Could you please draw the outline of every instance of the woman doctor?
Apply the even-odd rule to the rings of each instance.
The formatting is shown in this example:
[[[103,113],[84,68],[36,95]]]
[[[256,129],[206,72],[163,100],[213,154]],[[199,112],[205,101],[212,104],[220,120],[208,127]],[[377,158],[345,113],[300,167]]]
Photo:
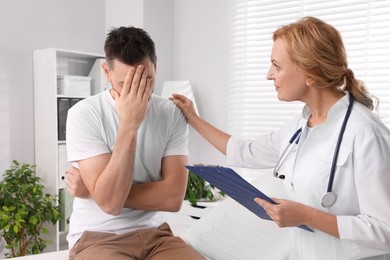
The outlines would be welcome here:
[[[352,70],[348,68],[346,53],[340,34],[333,26],[313,17],[307,17],[282,27],[274,32],[273,37],[274,43],[271,55],[271,65],[266,79],[273,80],[278,99],[284,101],[300,101],[305,103],[302,114],[293,119],[278,131],[263,135],[254,140],[244,140],[221,131],[204,121],[196,114],[191,101],[182,95],[175,94],[170,98],[184,113],[189,124],[222,153],[227,156],[228,164],[240,167],[257,168],[274,168],[274,175],[282,179],[288,194],[288,199],[274,199],[278,204],[272,204],[258,198],[254,199],[280,227],[308,226],[315,231],[311,232],[298,228],[290,228],[290,250],[289,259],[309,260],[318,259],[390,259],[390,132],[371,111],[373,107],[373,101],[363,83],[355,78]]]

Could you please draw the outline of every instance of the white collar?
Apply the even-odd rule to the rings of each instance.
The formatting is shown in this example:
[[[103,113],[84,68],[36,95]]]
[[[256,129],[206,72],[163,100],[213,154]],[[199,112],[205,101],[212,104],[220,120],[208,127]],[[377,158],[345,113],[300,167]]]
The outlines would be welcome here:
[[[343,116],[342,112],[346,110],[349,104],[349,92],[345,91],[344,90],[345,96],[339,99],[329,110],[327,116],[327,122],[332,121],[337,119],[341,116]],[[311,113],[310,108],[306,104],[302,110],[302,115],[304,119],[309,120]]]

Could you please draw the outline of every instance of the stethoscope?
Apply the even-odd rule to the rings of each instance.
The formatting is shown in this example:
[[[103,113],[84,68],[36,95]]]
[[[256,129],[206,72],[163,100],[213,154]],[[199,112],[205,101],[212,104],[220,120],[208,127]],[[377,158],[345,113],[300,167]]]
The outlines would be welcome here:
[[[349,93],[349,103],[339,134],[334,154],[328,183],[327,192],[323,197],[321,203],[322,207],[328,208],[332,206],[336,201],[337,197],[336,193],[332,191],[333,184],[335,173],[336,165],[341,144],[347,123],[351,113],[354,100],[352,95]],[[275,167],[273,172],[274,176],[283,179],[286,177],[283,175],[279,175],[279,171],[282,166],[286,160],[293,150],[293,148],[290,148],[293,143],[298,144],[302,133],[302,128],[299,128],[294,134],[289,141],[288,145],[282,153]]]

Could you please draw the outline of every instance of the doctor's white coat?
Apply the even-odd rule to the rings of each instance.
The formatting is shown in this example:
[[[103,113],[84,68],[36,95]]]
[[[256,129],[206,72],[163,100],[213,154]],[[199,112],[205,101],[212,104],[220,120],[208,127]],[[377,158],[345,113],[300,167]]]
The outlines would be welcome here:
[[[390,132],[371,111],[358,102],[354,101],[352,113],[349,119],[339,153],[333,187],[333,191],[337,194],[337,199],[334,205],[327,209],[321,206],[322,197],[326,193],[334,151],[339,133],[348,105],[348,93],[333,106],[328,113],[327,122],[317,126],[307,135],[307,121],[310,116],[310,111],[306,106],[302,113],[284,127],[280,131],[261,136],[254,140],[244,140],[233,136],[229,139],[227,150],[228,164],[239,167],[256,168],[271,168],[275,166],[280,156],[287,146],[290,139],[297,129],[302,127],[303,131],[299,143],[288,156],[278,173],[285,175],[284,183],[288,196],[287,198],[336,215],[340,239],[334,237],[315,229],[313,233],[297,228],[290,228],[290,250],[289,259],[306,260],[324,259],[328,260],[353,259],[390,259]]]

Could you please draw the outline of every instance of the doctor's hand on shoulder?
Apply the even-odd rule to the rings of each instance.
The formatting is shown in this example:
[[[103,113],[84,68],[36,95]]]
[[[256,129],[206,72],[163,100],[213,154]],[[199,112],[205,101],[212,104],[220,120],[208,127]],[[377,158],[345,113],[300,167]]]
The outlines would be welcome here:
[[[226,155],[226,148],[228,141],[231,136],[210,124],[201,118],[197,113],[195,109],[192,101],[188,98],[182,95],[178,94],[172,94],[172,97],[169,98],[175,105],[181,109],[188,123],[189,124],[212,145],[223,154]]]
[[[181,109],[186,118],[188,123],[191,125],[194,120],[199,117],[196,112],[192,101],[184,96],[179,94],[172,94],[172,97],[169,98],[173,103]]]

